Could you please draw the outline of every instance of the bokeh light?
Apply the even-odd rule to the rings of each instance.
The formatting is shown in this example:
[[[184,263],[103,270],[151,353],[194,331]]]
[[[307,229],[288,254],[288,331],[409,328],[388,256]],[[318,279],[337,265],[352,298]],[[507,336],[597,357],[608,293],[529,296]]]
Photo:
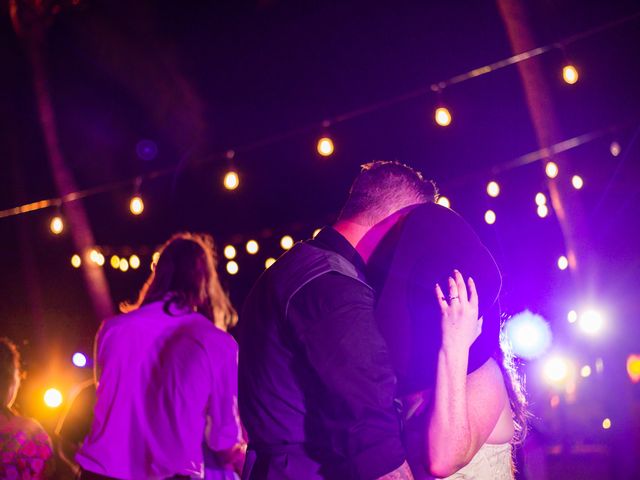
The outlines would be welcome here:
[[[545,205],[547,201],[546,195],[544,193],[540,192],[538,193],[537,193],[535,197],[535,201],[536,205],[540,206],[541,205]]]
[[[573,85],[578,81],[579,77],[578,71],[574,65],[569,64],[563,67],[562,73],[563,79],[567,84]]]
[[[441,126],[445,127],[450,125],[452,121],[452,117],[450,111],[445,107],[438,107],[435,111],[434,118],[436,123]]]
[[[226,268],[227,272],[231,275],[235,275],[238,273],[239,269],[238,263],[232,260],[228,262],[227,261]]]
[[[578,323],[579,328],[585,333],[593,336],[598,334],[602,332],[605,323],[603,314],[600,311],[593,309],[586,310],[580,315]]]
[[[127,259],[125,258],[121,258],[119,264],[119,269],[123,272],[125,272],[129,270],[129,263]]]
[[[574,310],[570,310],[567,315],[567,319],[569,323],[575,323],[577,320],[578,319],[578,315],[576,311]]]
[[[537,210],[536,211],[537,215],[541,218],[545,218],[547,217],[549,213],[549,209],[547,205],[546,204],[542,204],[537,206]]]
[[[325,136],[319,139],[317,143],[317,151],[321,156],[328,157],[334,153],[334,144],[331,138]]]
[[[581,368],[580,373],[581,377],[586,378],[590,376],[592,372],[591,368],[589,365],[585,365]]]
[[[505,324],[505,335],[510,344],[514,355],[528,360],[537,358],[546,352],[551,345],[552,337],[551,330],[547,321],[542,316],[535,314],[528,310],[524,310],[510,318]]]
[[[60,406],[63,401],[63,397],[61,392],[55,388],[50,388],[45,391],[43,399],[46,406],[50,408],[56,408]]]
[[[610,145],[610,152],[612,156],[617,157],[621,152],[621,146],[618,141],[613,141]]]
[[[239,185],[239,174],[235,171],[231,170],[226,173],[224,177],[223,183],[225,188],[230,191],[237,189]]]
[[[151,140],[143,139],[138,142],[136,146],[136,153],[139,158],[143,160],[148,161],[153,160],[157,156],[158,150],[156,143]]]
[[[634,384],[640,382],[640,354],[631,354],[627,357],[626,366],[627,372],[630,379]]]
[[[272,265],[275,263],[276,259],[271,257],[270,257],[265,260],[265,269],[267,269]]]
[[[120,262],[120,257],[117,255],[112,255],[110,259],[110,264],[112,268],[117,269],[119,268]]]
[[[79,352],[75,352],[72,357],[72,364],[79,368],[84,368],[87,364],[87,359],[86,357],[83,353]]]
[[[447,197],[443,196],[438,196],[438,198],[436,202],[437,204],[447,208],[451,208],[451,204],[449,199]]]
[[[286,235],[281,238],[280,245],[282,249],[287,250],[291,249],[293,247],[294,241],[292,237],[288,235]]]
[[[555,385],[561,385],[569,379],[572,367],[570,362],[566,358],[559,356],[550,357],[544,364],[543,369],[543,378],[549,383]]]
[[[81,266],[82,262],[80,255],[76,254],[74,254],[71,258],[71,263],[74,268],[78,268]]]
[[[602,423],[602,428],[606,430],[610,429],[612,425],[610,418],[605,418]]]
[[[58,215],[52,217],[49,227],[51,232],[55,235],[59,235],[64,229],[64,223],[62,217]]]
[[[492,210],[487,210],[485,213],[484,218],[486,223],[490,225],[494,224],[496,220],[496,215],[494,211]]]
[[[487,184],[487,186],[486,190],[488,195],[495,198],[496,197],[500,194],[500,188],[499,184],[495,181],[492,181]]]
[[[98,252],[96,256],[96,258],[95,263],[99,266],[103,266],[105,263],[105,258],[103,254]]]
[[[133,197],[132,197],[130,201],[130,206],[129,204],[130,212],[134,215],[140,215],[144,210],[144,203],[141,197],[142,196],[137,195]]]
[[[549,161],[545,166],[545,172],[548,178],[552,179],[557,177],[559,172],[559,169],[556,163]]]
[[[259,250],[259,245],[257,241],[253,240],[249,240],[246,244],[246,250],[249,254],[253,255],[257,253]]]
[[[224,248],[223,253],[226,259],[230,260],[235,258],[237,253],[236,248],[232,245],[226,245]]]
[[[129,266],[133,269],[137,269],[139,268],[141,263],[140,258],[136,255],[134,254],[130,256],[129,261]]]
[[[581,176],[577,175],[574,175],[571,180],[572,184],[573,187],[578,190],[581,189],[584,185],[584,181]]]
[[[318,228],[314,230],[312,234],[312,238],[314,238],[320,233],[321,229],[322,228]]]
[[[563,255],[559,257],[557,261],[557,265],[560,270],[565,270],[568,268],[569,264],[568,258],[565,256]]]

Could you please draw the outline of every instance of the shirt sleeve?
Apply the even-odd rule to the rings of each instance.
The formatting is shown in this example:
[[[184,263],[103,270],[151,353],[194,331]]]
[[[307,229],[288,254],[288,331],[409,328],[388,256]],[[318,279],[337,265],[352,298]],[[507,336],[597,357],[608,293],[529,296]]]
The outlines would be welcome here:
[[[207,426],[205,432],[207,444],[212,451],[220,451],[229,449],[242,441],[242,431],[238,409],[238,348],[235,341],[229,335],[214,351],[218,353],[217,358],[212,359],[212,370],[214,374],[212,381],[212,390],[207,409]]]
[[[294,295],[289,306],[287,319],[296,336],[300,341],[308,360],[335,404],[329,409],[340,413],[340,419],[336,423],[342,437],[339,442],[345,447],[344,455],[351,464],[349,469],[359,478],[376,478],[392,471],[401,465],[405,458],[401,440],[398,414],[394,404],[396,381],[386,345],[377,327],[374,314],[375,296],[372,290],[357,280],[334,272],[319,276]]]

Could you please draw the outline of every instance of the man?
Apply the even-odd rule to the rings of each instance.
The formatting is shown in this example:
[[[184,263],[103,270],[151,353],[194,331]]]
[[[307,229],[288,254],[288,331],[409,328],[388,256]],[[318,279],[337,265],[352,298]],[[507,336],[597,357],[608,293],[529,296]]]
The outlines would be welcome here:
[[[374,162],[364,166],[351,188],[349,197],[335,225],[323,229],[314,240],[300,243],[284,255],[260,277],[246,301],[240,325],[240,408],[250,439],[244,478],[253,480],[374,479],[410,479],[411,475],[406,463],[395,402],[396,380],[386,346],[377,328],[374,312],[375,294],[365,275],[366,263],[382,237],[406,207],[434,200],[434,188],[419,173],[397,162]],[[378,223],[375,233],[370,230]]]

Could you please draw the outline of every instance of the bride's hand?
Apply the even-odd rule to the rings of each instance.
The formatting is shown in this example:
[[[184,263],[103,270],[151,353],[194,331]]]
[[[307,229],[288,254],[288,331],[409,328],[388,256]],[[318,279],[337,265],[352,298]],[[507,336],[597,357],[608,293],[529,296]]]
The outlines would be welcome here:
[[[436,285],[435,292],[442,315],[442,325],[443,347],[447,349],[468,349],[479,335],[482,327],[482,319],[478,319],[478,298],[474,280],[469,276],[468,283],[468,291],[461,273],[455,270],[453,278],[449,276],[448,283],[449,296],[444,295],[440,286]]]

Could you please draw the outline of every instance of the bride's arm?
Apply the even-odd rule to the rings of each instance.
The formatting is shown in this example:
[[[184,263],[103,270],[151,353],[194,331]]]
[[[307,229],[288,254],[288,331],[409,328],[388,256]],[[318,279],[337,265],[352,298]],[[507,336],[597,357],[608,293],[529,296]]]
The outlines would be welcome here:
[[[478,298],[473,280],[469,278],[469,294],[460,273],[456,271],[453,279],[449,278],[449,302],[438,286],[436,291],[442,314],[443,343],[439,352],[436,383],[430,419],[427,425],[427,446],[426,457],[428,470],[435,476],[446,477],[457,471],[469,462],[491,433],[504,406],[502,374],[494,361],[490,361],[467,377],[469,347],[478,336],[481,325],[478,315]]]

